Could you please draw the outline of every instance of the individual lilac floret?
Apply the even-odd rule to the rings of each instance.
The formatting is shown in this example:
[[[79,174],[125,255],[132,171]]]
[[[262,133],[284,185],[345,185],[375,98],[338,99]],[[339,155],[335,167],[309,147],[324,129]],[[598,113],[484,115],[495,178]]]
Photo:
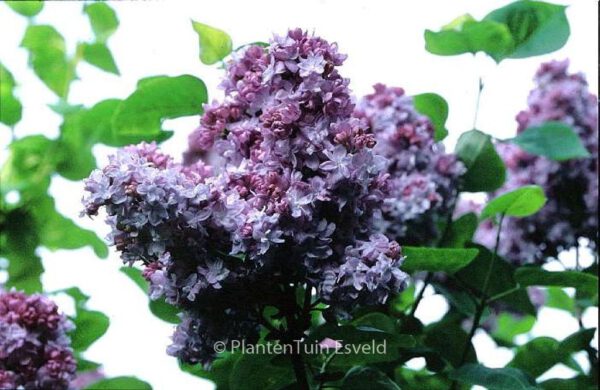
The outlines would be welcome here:
[[[76,365],[67,332],[73,329],[72,323],[63,315],[58,312],[58,307],[46,297],[38,294],[30,295],[15,291],[8,292],[0,290],[0,389],[65,389],[69,388],[70,381],[75,377]]]
[[[335,45],[297,29],[282,37],[275,37],[267,48],[251,45],[235,53],[227,64],[223,87],[226,97],[205,107],[199,128],[192,134],[184,165],[175,163],[151,145],[145,144],[120,150],[104,169],[95,171],[86,182],[85,213],[95,215],[102,206],[112,228],[111,239],[126,262],[142,261],[145,265],[144,275],[150,283],[150,294],[154,299],[161,296],[184,311],[182,319],[168,352],[188,362],[209,365],[216,355],[211,344],[217,341],[252,340],[258,338],[262,308],[267,305],[278,307],[282,299],[282,290],[294,284],[314,287],[324,301],[347,312],[358,304],[382,303],[403,286],[406,275],[398,270],[403,258],[398,244],[378,235],[373,218],[381,207],[388,185],[384,158],[373,153],[374,137],[360,120],[352,117],[353,108],[347,81],[336,70],[346,57],[338,53]],[[209,167],[200,158],[212,162]]]
[[[560,251],[577,247],[579,238],[588,238],[592,249],[597,247],[598,237],[598,127],[597,98],[589,92],[585,77],[581,74],[567,74],[568,61],[543,63],[535,77],[536,87],[529,95],[529,108],[517,114],[518,131],[550,121],[559,121],[570,125],[579,136],[592,157],[558,162],[539,156],[532,155],[511,144],[499,144],[498,150],[506,164],[508,175],[507,182],[493,196],[530,184],[540,185],[543,189],[549,201],[538,213],[530,217],[518,219],[508,218],[503,226],[499,252],[513,263],[542,263],[549,257],[556,257]],[[488,244],[494,240],[496,229],[489,222],[480,227],[477,235],[480,242]]]
[[[375,152],[387,158],[387,170],[391,177],[388,184],[389,198],[385,201],[383,209],[382,230],[403,243],[419,244],[430,243],[437,237],[437,222],[449,212],[456,200],[458,179],[465,171],[463,164],[457,160],[455,155],[445,153],[443,144],[434,140],[434,128],[429,119],[416,111],[411,97],[406,95],[403,89],[377,84],[374,88],[374,93],[366,96],[360,101],[354,115],[367,121],[375,136],[376,141]]]

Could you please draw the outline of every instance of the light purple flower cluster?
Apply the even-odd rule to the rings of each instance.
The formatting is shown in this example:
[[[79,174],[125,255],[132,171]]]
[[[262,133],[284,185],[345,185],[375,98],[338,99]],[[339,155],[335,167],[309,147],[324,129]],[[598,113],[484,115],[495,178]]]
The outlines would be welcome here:
[[[375,152],[387,158],[387,170],[391,176],[389,187],[389,197],[383,205],[382,231],[403,243],[412,244],[430,243],[437,235],[437,222],[450,211],[456,201],[458,180],[465,170],[464,165],[452,154],[445,153],[443,144],[434,140],[434,128],[429,119],[416,111],[411,97],[406,95],[403,89],[376,84],[373,93],[364,97],[358,105],[354,115],[367,121],[375,136],[376,141]]]
[[[553,161],[541,156],[532,155],[511,144],[499,144],[498,150],[506,165],[508,174],[507,182],[494,196],[533,183],[542,187],[548,199],[547,204],[534,216],[519,219],[507,218],[502,230],[499,253],[515,264],[544,262],[547,257],[556,257],[560,251],[577,247],[579,238],[588,238],[593,249],[598,245],[598,124],[597,98],[589,92],[585,77],[581,74],[567,74],[568,60],[542,64],[535,77],[536,87],[529,95],[529,108],[517,115],[518,131],[550,121],[559,121],[570,125],[579,136],[592,157],[559,162]],[[476,240],[490,246],[495,240],[496,228],[490,223],[484,223],[478,230]]]
[[[14,291],[8,292],[0,290],[0,389],[67,389],[71,380],[75,377],[76,363],[73,353],[69,346],[70,340],[66,333],[74,328],[72,324],[64,315],[59,313],[56,304],[40,294],[29,295]]]
[[[381,303],[404,285],[406,275],[399,269],[402,259],[399,245],[376,233],[373,217],[379,209],[386,194],[388,184],[384,158],[373,154],[374,138],[360,120],[352,117],[353,108],[347,79],[341,77],[336,69],[345,58],[334,45],[299,30],[291,30],[283,37],[275,37],[267,48],[251,45],[235,53],[227,66],[223,85],[225,98],[206,107],[200,126],[191,136],[185,165],[175,163],[152,145],[144,144],[119,151],[104,169],[95,171],[87,181],[86,213],[92,215],[105,206],[113,232],[112,240],[126,262],[143,261],[152,297],[165,296],[167,301],[181,308],[184,314],[168,352],[188,362],[208,365],[215,357],[213,342],[236,339],[257,340],[263,306],[290,307],[284,290],[293,285],[307,285],[315,288],[320,298],[341,312],[360,304]],[[211,160],[211,167],[199,160],[200,156]]]

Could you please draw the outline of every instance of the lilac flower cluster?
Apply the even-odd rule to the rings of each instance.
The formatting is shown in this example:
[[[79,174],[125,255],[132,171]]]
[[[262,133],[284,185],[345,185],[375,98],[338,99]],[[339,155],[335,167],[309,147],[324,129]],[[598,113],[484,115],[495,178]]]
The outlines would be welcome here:
[[[579,136],[592,157],[561,162],[553,161],[541,156],[532,155],[511,144],[499,144],[498,150],[506,165],[508,174],[507,182],[495,195],[513,190],[524,185],[535,184],[543,188],[548,199],[547,203],[536,215],[519,219],[507,218],[502,229],[499,252],[511,262],[518,264],[543,262],[547,257],[556,257],[560,251],[577,247],[579,238],[587,238],[594,249],[598,244],[598,125],[597,98],[589,92],[585,78],[582,74],[568,74],[567,70],[569,62],[565,60],[542,64],[535,77],[536,87],[529,95],[529,108],[517,114],[518,133],[531,126],[540,125],[548,121],[559,121],[570,125]],[[476,239],[484,245],[493,245],[497,229],[488,222],[479,227]]]
[[[120,150],[104,169],[95,171],[86,182],[87,196],[84,201],[87,215],[94,215],[104,206],[112,230],[111,239],[126,262],[143,261],[152,299],[163,297],[183,310],[183,316],[168,352],[188,362],[209,365],[215,357],[213,342],[245,339],[251,342],[258,338],[263,308],[267,305],[289,310],[288,287],[298,285],[315,288],[319,297],[340,313],[345,313],[358,304],[384,303],[389,295],[403,288],[406,276],[400,269],[402,255],[398,244],[377,233],[373,220],[388,191],[388,176],[385,172],[385,159],[373,153],[374,138],[360,120],[352,117],[353,108],[347,79],[341,77],[336,69],[345,59],[335,45],[299,30],[291,30],[284,36],[276,36],[267,48],[251,45],[235,53],[227,65],[223,84],[225,99],[206,106],[199,128],[191,134],[185,165],[176,163],[153,145],[144,144]],[[199,158],[210,160],[210,167]]]
[[[66,333],[74,328],[72,324],[64,315],[58,313],[58,307],[47,298],[39,294],[29,295],[14,291],[8,292],[0,290],[0,389],[67,389],[71,380],[75,377],[76,363],[73,353],[69,346],[70,340]]]
[[[373,131],[376,141],[375,152],[387,158],[387,170],[391,176],[389,184],[389,198],[385,200],[381,222],[382,230],[403,243],[418,244],[428,243],[437,236],[437,222],[450,211],[456,201],[458,180],[465,170],[464,165],[452,154],[445,153],[443,144],[434,141],[434,128],[429,119],[416,111],[411,97],[406,95],[403,89],[376,84],[373,93],[364,97],[358,105],[354,115],[365,120]]]

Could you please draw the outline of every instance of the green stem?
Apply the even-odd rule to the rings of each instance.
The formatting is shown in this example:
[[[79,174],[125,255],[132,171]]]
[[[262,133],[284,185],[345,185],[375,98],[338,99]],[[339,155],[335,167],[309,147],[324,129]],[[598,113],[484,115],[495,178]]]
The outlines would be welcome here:
[[[433,276],[433,273],[429,272],[428,271],[426,278],[424,279],[424,283],[417,296],[414,303],[413,304],[410,312],[410,316],[414,317],[415,314],[418,307],[424,296],[424,293],[430,282]]]
[[[484,86],[482,77],[479,77],[478,91],[477,93],[475,110],[473,122],[473,129],[477,129],[478,112],[479,114],[481,96]]]
[[[473,322],[464,347],[458,367],[462,366],[465,363],[468,356],[470,346],[473,338],[479,326],[483,314],[488,302],[487,291],[495,263],[499,246],[502,225],[504,220],[505,214],[502,214],[499,221],[494,250],[486,275],[482,289],[482,297],[477,307]],[[457,383],[455,380],[452,385],[451,389],[457,389]]]

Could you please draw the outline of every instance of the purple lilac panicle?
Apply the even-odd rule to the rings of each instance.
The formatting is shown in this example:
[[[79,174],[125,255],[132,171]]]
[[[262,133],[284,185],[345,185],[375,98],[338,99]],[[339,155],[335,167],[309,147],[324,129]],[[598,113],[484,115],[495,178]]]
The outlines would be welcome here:
[[[152,144],[144,144],[119,151],[104,169],[95,171],[86,182],[87,196],[84,201],[87,214],[95,215],[100,207],[105,207],[112,230],[111,238],[126,262],[143,261],[153,299],[164,295],[167,301],[183,309],[183,319],[174,336],[168,352],[188,362],[209,365],[215,357],[212,345],[215,341],[256,340],[258,336],[260,313],[264,305],[277,306],[282,295],[281,286],[307,284],[316,288],[320,297],[342,314],[359,304],[382,303],[405,284],[406,275],[398,269],[403,258],[398,244],[376,233],[373,217],[378,211],[388,190],[388,175],[384,172],[385,159],[373,153],[374,139],[362,122],[351,116],[353,108],[347,81],[339,75],[337,68],[345,59],[335,45],[296,29],[273,39],[267,48],[251,45],[233,54],[222,83],[226,98],[206,106],[199,128],[192,133],[184,165],[175,163]],[[211,154],[211,167],[199,159]]]
[[[73,329],[72,323],[63,315],[59,313],[56,304],[40,294],[27,295],[16,291],[7,292],[0,290],[0,389],[9,389],[22,388],[65,389],[69,388],[70,381],[75,377],[76,365],[67,332]]]
[[[517,115],[518,131],[550,121],[559,121],[570,125],[580,138],[592,157],[558,162],[540,156],[532,155],[511,144],[498,144],[498,150],[506,165],[508,175],[507,182],[493,196],[530,184],[536,184],[543,188],[549,201],[536,215],[521,219],[507,218],[502,229],[499,253],[515,264],[540,263],[551,257],[556,257],[560,251],[577,247],[579,238],[588,238],[593,249],[597,247],[598,237],[598,125],[597,98],[589,92],[585,78],[581,73],[571,74],[567,72],[569,63],[566,59],[542,64],[535,77],[536,87],[529,95],[528,108]],[[485,245],[491,245],[495,241],[496,227],[489,221],[480,226],[475,239]]]
[[[430,243],[437,235],[437,223],[453,206],[456,199],[458,180],[465,170],[463,164],[452,154],[445,153],[443,144],[434,140],[434,128],[429,119],[416,111],[411,97],[406,95],[403,89],[377,84],[374,88],[374,93],[365,96],[358,105],[354,115],[365,120],[372,129],[377,143],[374,148],[375,152],[387,158],[387,170],[391,177],[389,181],[389,198],[385,200],[381,222],[382,229],[387,234],[403,243],[418,244]]]

